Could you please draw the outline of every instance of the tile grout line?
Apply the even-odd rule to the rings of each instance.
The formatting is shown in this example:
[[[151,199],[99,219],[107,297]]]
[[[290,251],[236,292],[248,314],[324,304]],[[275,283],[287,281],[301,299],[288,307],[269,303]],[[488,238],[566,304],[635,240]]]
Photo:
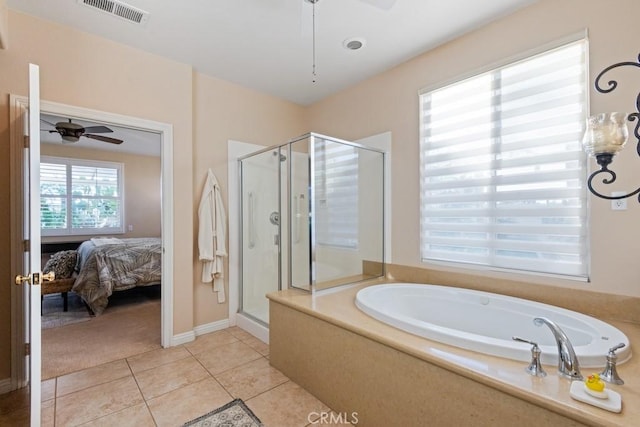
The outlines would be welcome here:
[[[292,382],[293,383],[289,378],[285,376],[287,379],[287,380],[270,388],[259,393],[255,395],[248,399],[247,398],[247,402],[262,395],[275,389],[288,383],[288,382]]]
[[[127,376],[112,379],[112,380],[97,384],[87,387],[68,393],[61,397],[65,397],[78,392],[86,390],[92,387],[99,386],[107,384],[124,379]],[[80,426],[112,415],[124,411],[136,405],[131,405],[116,411],[112,412],[84,422]],[[136,378],[135,377],[128,362],[126,358],[117,360],[115,361],[124,360],[137,387],[143,400],[146,404],[145,400]],[[55,397],[54,406],[56,408],[53,413],[57,412],[57,396]],[[153,416],[150,411],[149,411],[155,424],[157,425]],[[57,377],[56,380],[56,395],[57,393]],[[104,363],[106,364],[115,362],[116,361]],[[54,427],[56,422],[54,417]]]
[[[132,374],[135,376],[137,372],[138,374],[144,372],[163,366],[179,361],[186,359],[193,356],[186,348],[184,349],[189,353],[183,357],[181,357],[177,359],[162,363],[159,364],[150,368],[143,369],[139,371]],[[167,348],[167,349],[172,348],[170,349],[176,348],[176,349],[181,347],[185,348],[181,344],[180,346],[172,347]],[[142,354],[149,353],[147,352],[138,355],[132,356],[130,357],[136,357]],[[155,350],[150,350],[153,351],[158,351],[158,349],[153,349]],[[165,348],[161,348],[161,350],[166,350]],[[127,362],[128,364],[128,359]]]
[[[57,406],[57,393],[58,381],[57,377],[55,378],[54,379],[54,400],[53,419],[53,425],[54,427],[56,426]]]
[[[210,372],[195,355],[191,355],[197,362],[207,373],[216,383],[220,385],[225,392],[233,399],[236,397],[222,384],[218,380],[213,373]]]
[[[158,426],[158,424],[149,406],[148,401],[143,393],[137,378],[131,367],[130,363],[126,358],[125,360],[138,389],[142,398],[146,408],[150,415],[155,425]]]
[[[211,374],[207,371],[208,376],[210,377],[200,379],[194,382],[187,384],[181,386],[175,389],[173,389],[147,399],[142,395],[143,399],[147,405],[148,408],[148,401],[153,400],[186,387],[205,381],[208,379],[212,379],[215,380]]]
[[[58,377],[54,377],[56,380],[56,399],[59,397],[65,397],[71,394],[88,389],[89,388],[101,385],[107,384],[120,379],[125,378],[125,376],[98,383],[78,389],[72,391],[65,394],[61,396],[57,396],[57,390],[58,382],[59,378],[70,375],[78,373],[92,369],[123,360],[128,365],[126,358],[118,359],[88,368]]]

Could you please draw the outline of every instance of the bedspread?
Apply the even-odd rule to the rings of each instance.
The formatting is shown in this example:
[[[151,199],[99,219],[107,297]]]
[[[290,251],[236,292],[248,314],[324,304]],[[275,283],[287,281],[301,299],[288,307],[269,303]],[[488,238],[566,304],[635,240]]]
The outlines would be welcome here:
[[[78,249],[77,276],[72,290],[79,294],[96,315],[101,314],[107,306],[109,296],[115,291],[130,289],[137,286],[146,286],[160,283],[161,277],[161,238],[133,238],[131,239],[96,239],[83,242]]]

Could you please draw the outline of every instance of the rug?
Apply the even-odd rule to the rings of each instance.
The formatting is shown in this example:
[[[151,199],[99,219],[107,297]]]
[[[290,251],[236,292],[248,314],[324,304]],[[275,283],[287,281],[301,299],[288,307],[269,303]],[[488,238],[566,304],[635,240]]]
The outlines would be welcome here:
[[[76,293],[68,292],[68,311],[63,311],[63,299],[61,294],[52,294],[44,295],[42,305],[41,328],[44,329],[54,328],[86,321],[90,320],[91,317],[82,299]]]
[[[205,415],[184,424],[183,427],[187,426],[206,427],[260,427],[264,425],[261,422],[246,405],[241,399],[236,399]]]

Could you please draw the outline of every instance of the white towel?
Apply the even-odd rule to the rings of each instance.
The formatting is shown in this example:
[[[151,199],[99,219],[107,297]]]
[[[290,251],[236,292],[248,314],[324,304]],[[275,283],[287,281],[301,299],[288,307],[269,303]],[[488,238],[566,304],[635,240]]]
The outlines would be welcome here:
[[[213,289],[218,295],[218,303],[225,303],[225,296],[223,272],[224,268],[223,258],[227,256],[226,247],[226,217],[219,184],[213,172],[209,168],[198,211],[199,225],[198,238],[199,260],[203,262],[202,282],[207,283],[213,282]]]

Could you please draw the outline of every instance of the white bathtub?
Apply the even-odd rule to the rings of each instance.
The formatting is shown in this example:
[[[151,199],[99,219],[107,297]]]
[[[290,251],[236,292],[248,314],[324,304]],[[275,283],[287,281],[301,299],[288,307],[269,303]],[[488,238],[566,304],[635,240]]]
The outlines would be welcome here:
[[[608,349],[620,343],[625,343],[625,347],[617,351],[618,363],[622,363],[632,357],[628,339],[620,330],[595,318],[572,311],[549,305],[512,297],[484,292],[443,286],[401,283],[368,286],[357,293],[356,304],[359,309],[378,320],[402,330],[436,341],[478,352],[528,362],[531,358],[531,345],[513,341],[511,336],[518,336],[538,343],[542,352],[542,364],[558,365],[558,352],[556,342],[551,331],[546,325],[536,326],[532,320],[536,317],[545,317],[557,323],[569,338],[578,357],[580,366],[586,368],[600,368],[605,366]]]

